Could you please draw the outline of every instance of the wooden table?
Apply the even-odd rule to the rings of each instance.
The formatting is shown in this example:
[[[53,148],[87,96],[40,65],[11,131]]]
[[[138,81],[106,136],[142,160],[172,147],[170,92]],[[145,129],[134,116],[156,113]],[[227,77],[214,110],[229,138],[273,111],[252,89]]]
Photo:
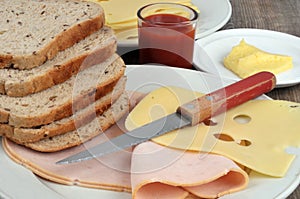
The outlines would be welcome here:
[[[229,22],[221,29],[246,28],[255,28],[273,30],[291,34],[300,37],[300,0],[231,0],[232,8],[232,16]],[[274,99],[288,100],[300,103],[300,84],[291,87],[283,88],[279,88],[275,89],[269,93],[267,95]],[[123,55],[122,56],[126,64],[133,64],[137,63],[137,51],[132,51],[134,52],[129,52]],[[288,198],[289,199],[300,199],[300,185]]]

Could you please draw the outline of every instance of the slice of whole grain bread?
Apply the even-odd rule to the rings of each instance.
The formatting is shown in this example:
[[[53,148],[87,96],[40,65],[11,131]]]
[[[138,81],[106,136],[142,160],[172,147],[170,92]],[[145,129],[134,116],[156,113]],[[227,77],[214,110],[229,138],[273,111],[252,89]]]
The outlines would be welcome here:
[[[46,125],[43,125],[37,128],[20,128],[11,126],[7,124],[0,124],[0,135],[4,136],[15,142],[19,144],[32,142],[36,142],[42,139],[49,137],[53,137],[53,136],[62,134],[67,132],[72,131],[88,123],[94,119],[98,115],[102,114],[119,98],[124,98],[126,97],[124,93],[126,81],[125,77],[120,79],[120,80],[113,90],[104,96],[88,106],[80,110],[73,115],[69,117],[58,120]],[[123,96],[121,97],[120,96],[123,94]]]
[[[40,65],[49,59],[51,59],[59,52],[71,46],[102,27],[105,22],[103,8],[95,3],[76,0],[0,0],[0,15],[1,19],[0,36],[0,68],[11,67],[21,69],[29,69]]]
[[[22,97],[10,97],[6,95],[0,95],[0,123],[5,123],[15,127],[35,127],[53,122],[69,116],[78,110],[82,109],[113,90],[114,87],[120,78],[124,76],[125,69],[125,65],[122,59],[116,54],[115,54],[100,64],[90,67],[82,71],[75,76],[60,84],[55,85],[43,91]]]
[[[73,75],[77,74],[79,70],[81,70],[98,63],[102,62],[114,54],[116,50],[116,39],[112,30],[108,27],[103,27],[103,28],[70,47],[60,52],[51,60],[46,61],[45,63],[38,67],[26,70],[20,70],[12,68],[5,69],[1,69],[0,76],[0,94],[5,94],[9,96],[19,97],[38,92],[46,89],[52,86],[63,82],[70,78]]]
[[[51,152],[60,151],[83,143],[102,133],[114,124],[129,111],[129,104],[127,95],[122,95],[110,108],[101,115],[98,116],[93,120],[89,123],[81,127],[74,131],[72,131],[59,135],[43,139],[37,142],[29,143],[22,143],[27,147],[28,147],[37,151],[46,152]]]

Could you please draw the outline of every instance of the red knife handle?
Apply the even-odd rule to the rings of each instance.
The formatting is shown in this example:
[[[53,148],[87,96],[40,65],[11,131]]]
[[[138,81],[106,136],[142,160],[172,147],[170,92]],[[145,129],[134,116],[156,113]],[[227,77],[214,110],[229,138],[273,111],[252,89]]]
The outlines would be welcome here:
[[[206,120],[215,115],[219,114],[239,105],[247,101],[255,98],[265,93],[271,91],[275,87],[276,83],[276,79],[273,73],[267,72],[260,72],[249,77],[241,80],[228,86],[215,91],[211,93],[205,95],[180,106],[177,110],[179,113],[190,120],[192,125],[195,125]]]

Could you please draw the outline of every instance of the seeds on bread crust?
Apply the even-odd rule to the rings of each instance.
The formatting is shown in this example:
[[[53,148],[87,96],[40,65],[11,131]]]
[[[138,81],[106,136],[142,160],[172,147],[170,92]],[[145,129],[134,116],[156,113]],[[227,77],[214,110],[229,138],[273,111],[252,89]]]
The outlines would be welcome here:
[[[70,78],[71,76],[76,74],[83,69],[104,61],[112,55],[113,55],[116,50],[116,39],[111,29],[107,27],[104,27],[73,46],[57,54],[56,57],[40,66],[28,70],[8,69],[1,69],[0,84],[0,94],[16,97],[21,97],[44,90],[52,86],[63,82]],[[87,47],[91,49],[86,50]]]
[[[38,127],[28,128],[17,128],[13,126],[6,124],[0,124],[0,134],[2,133],[4,136],[15,142],[20,144],[25,143],[36,142],[40,140],[48,137],[52,137],[58,135],[74,130],[88,123],[92,120],[98,115],[102,114],[123,94],[121,98],[125,98],[124,94],[126,79],[124,76],[118,83],[114,88],[112,92],[107,93],[106,95],[96,101],[85,108],[73,114],[72,116],[61,119],[62,120],[55,121],[47,125],[43,125]],[[123,108],[121,104],[121,111]]]
[[[59,52],[73,45],[87,36],[103,27],[104,21],[104,10],[98,5],[91,2],[60,0],[61,1],[53,0],[42,1],[28,0],[2,0],[0,3],[0,16],[5,19],[5,23],[1,23],[0,36],[0,41],[1,45],[0,54],[0,68],[4,68],[11,67],[21,69],[29,69],[43,64],[46,60],[51,59]]]
[[[29,143],[23,143],[25,146],[37,151],[46,152],[52,152],[59,151],[75,146],[79,145],[85,142],[102,133],[117,122],[119,120],[129,111],[129,101],[127,95],[122,96],[110,108],[101,115],[98,116],[93,120],[89,123],[75,130],[59,135],[43,139],[37,142]]]
[[[50,88],[40,92],[20,98],[11,97],[4,95],[0,95],[0,123],[6,123],[12,126],[19,127],[32,127],[50,123],[57,120],[70,116],[73,112],[73,110],[78,110],[83,108],[92,102],[100,98],[112,90],[115,85],[120,78],[123,77],[125,70],[125,65],[123,61],[119,56],[115,54],[104,62],[81,71],[79,74],[84,74],[85,79],[83,79],[81,84],[76,85],[77,93],[74,93],[75,86],[73,87],[78,80],[76,79],[78,76],[73,76],[63,83],[53,86]],[[96,85],[92,85],[87,86],[92,79],[97,79],[102,80]],[[55,101],[48,100],[52,95],[58,95]],[[103,74],[104,67],[110,71],[107,75]],[[90,95],[95,91],[94,95]],[[21,106],[25,104],[28,106]]]

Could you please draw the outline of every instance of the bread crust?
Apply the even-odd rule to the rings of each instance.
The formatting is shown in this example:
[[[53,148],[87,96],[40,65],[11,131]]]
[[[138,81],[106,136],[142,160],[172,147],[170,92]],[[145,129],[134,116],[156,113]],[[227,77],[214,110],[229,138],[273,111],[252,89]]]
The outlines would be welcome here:
[[[0,94],[3,94],[14,97],[21,97],[41,91],[51,87],[57,84],[63,83],[65,81],[69,79],[72,75],[76,75],[80,70],[83,70],[95,64],[102,62],[114,54],[116,50],[116,37],[112,36],[108,38],[104,45],[83,53],[79,56],[73,57],[62,62],[54,65],[45,72],[41,73],[36,73],[32,72],[32,74],[25,78],[20,81],[16,76],[19,74],[17,69],[6,69],[14,71],[9,75],[14,77],[5,79],[7,78],[0,79]],[[44,67],[43,66],[38,67]]]
[[[23,145],[34,150],[42,152],[54,152],[63,150],[72,147],[77,146],[93,138],[102,133],[117,122],[119,120],[129,111],[129,103],[128,98],[124,99],[122,104],[116,106],[114,105],[106,111],[101,115],[97,116],[92,122],[75,130],[59,135],[40,140],[41,141],[30,143],[23,143]],[[97,123],[97,128],[90,128],[93,123]]]
[[[88,20],[81,21],[67,28],[61,30],[59,34],[52,36],[53,38],[49,43],[45,45],[41,48],[36,50],[29,54],[0,54],[0,68],[6,68],[11,67],[21,69],[30,69],[38,66],[42,64],[49,59],[52,59],[58,52],[66,49],[83,39],[87,36],[102,28],[105,23],[104,10],[99,6],[99,13],[93,16],[89,16]],[[92,6],[98,6],[96,3]]]
[[[113,103],[124,93],[125,87],[126,79],[124,76],[118,83],[114,89],[114,91],[109,93],[92,104],[69,117],[55,122],[48,125],[44,125],[39,128],[16,128],[7,124],[0,124],[0,134],[19,144],[34,142],[50,137],[62,134],[67,132],[72,131],[88,123],[93,120],[97,116],[103,114],[106,110],[110,108]]]
[[[15,127],[36,127],[42,125],[48,124],[52,122],[69,116],[73,114],[73,112],[81,109],[89,105],[89,104],[102,97],[113,90],[119,79],[124,76],[125,70],[125,65],[122,59],[118,55],[115,59],[115,56],[109,59],[114,60],[112,64],[116,64],[116,68],[112,70],[114,70],[114,74],[105,81],[99,83],[93,88],[84,88],[83,92],[73,95],[72,93],[68,94],[66,102],[58,105],[54,107],[49,107],[43,112],[35,114],[31,111],[36,111],[28,108],[25,104],[18,107],[23,109],[21,110],[26,110],[26,113],[21,113],[19,109],[13,110],[8,109],[4,107],[0,108],[0,122],[8,124]],[[14,104],[22,102],[23,98],[16,98],[10,97],[10,104]],[[47,102],[50,101],[51,95],[56,95],[58,94],[52,92],[50,96],[47,96]],[[64,82],[63,84],[67,86],[71,82]],[[30,94],[26,99],[33,99]],[[109,65],[105,68],[111,68],[113,65]],[[90,67],[91,71],[92,71],[96,68]],[[40,104],[37,106],[45,106],[44,104]],[[74,89],[74,85],[70,85]],[[37,93],[32,95],[37,95],[40,93]],[[87,69],[82,72],[88,71]]]

